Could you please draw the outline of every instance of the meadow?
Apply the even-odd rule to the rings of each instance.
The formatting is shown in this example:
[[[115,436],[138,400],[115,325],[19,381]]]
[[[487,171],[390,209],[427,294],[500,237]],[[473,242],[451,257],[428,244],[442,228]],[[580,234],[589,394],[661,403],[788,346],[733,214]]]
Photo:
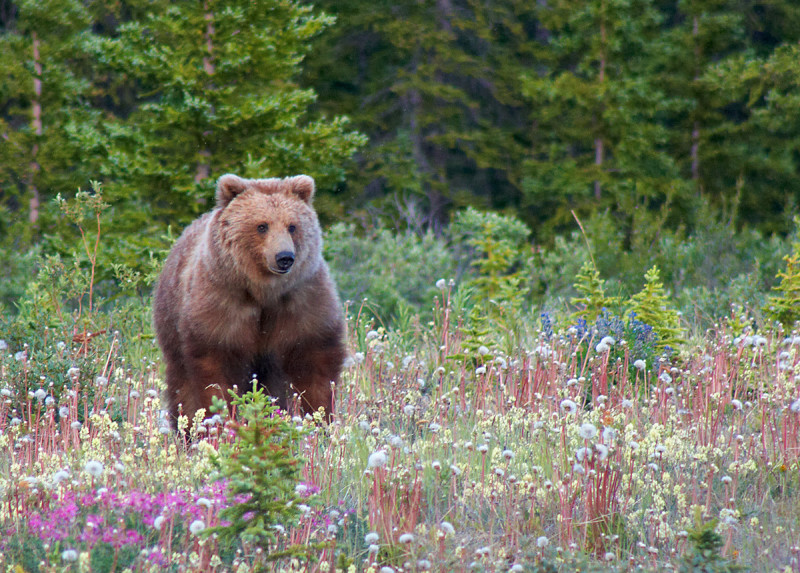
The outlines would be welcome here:
[[[93,571],[362,571],[375,573],[430,571],[800,571],[800,330],[796,329],[800,301],[800,242],[787,255],[758,268],[778,268],[774,293],[746,291],[747,281],[733,277],[724,293],[691,290],[695,313],[679,311],[675,302],[687,299],[662,285],[657,265],[648,270],[640,292],[611,297],[612,282],[602,279],[586,235],[531,259],[525,226],[510,218],[468,209],[454,220],[449,245],[431,235],[381,233],[359,237],[350,226],[335,226],[328,231],[326,253],[345,299],[349,355],[337,386],[334,422],[279,411],[258,391],[202,419],[178,421],[181,432],[172,431],[164,409],[161,356],[152,334],[149,292],[122,288],[144,278],[119,267],[113,282],[100,269],[101,217],[75,217],[82,238],[71,257],[22,255],[6,262],[7,270],[35,268],[33,277],[14,272],[21,287],[0,326],[0,570],[18,572]],[[551,286],[570,279],[573,296],[530,300],[530,285],[549,268]],[[748,304],[729,304],[717,320],[700,321],[713,302],[744,294]],[[694,240],[679,249],[720,248],[719,241]],[[758,242],[773,252],[788,252],[788,241]],[[81,195],[65,204],[78,208],[93,196]],[[694,256],[710,277],[709,256]],[[381,318],[380,309],[392,309],[392,321]]]
[[[225,524],[219,513],[242,499],[227,495],[228,482],[211,460],[220,447],[235,441],[231,420],[220,416],[197,426],[187,439],[170,430],[163,411],[159,352],[149,333],[147,309],[95,315],[109,322],[97,332],[45,330],[39,339],[13,346],[0,341],[0,493],[2,497],[0,565],[6,571],[278,571],[525,571],[590,570],[797,571],[800,567],[800,465],[800,334],[777,327],[757,334],[748,331],[746,316],[731,316],[667,356],[641,346],[642,335],[611,316],[556,329],[547,315],[509,325],[502,317],[486,316],[482,345],[457,311],[454,283],[441,280],[431,321],[403,331],[375,328],[360,305],[348,307],[350,356],[336,391],[336,419],[330,426],[287,414],[283,422],[299,431],[289,453],[303,460],[292,495],[302,510],[286,522],[265,523],[274,534],[257,542],[224,543],[203,530]],[[298,545],[308,549],[268,564],[266,556]]]

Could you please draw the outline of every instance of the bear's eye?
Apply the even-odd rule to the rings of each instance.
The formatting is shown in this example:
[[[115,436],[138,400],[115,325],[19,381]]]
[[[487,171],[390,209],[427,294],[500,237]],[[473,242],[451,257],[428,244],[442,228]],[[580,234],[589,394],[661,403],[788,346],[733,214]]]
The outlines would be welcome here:
[[[268,224],[266,223],[262,223],[257,226],[257,231],[261,234],[265,234],[268,230]]]
[[[296,231],[296,226],[292,224],[288,226],[288,231],[291,235],[292,234]]]

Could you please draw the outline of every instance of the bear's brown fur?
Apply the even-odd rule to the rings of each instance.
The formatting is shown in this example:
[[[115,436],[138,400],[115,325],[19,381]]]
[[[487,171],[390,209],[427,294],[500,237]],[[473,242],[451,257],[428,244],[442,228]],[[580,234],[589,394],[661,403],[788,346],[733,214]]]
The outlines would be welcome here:
[[[343,314],[336,290],[321,254],[322,241],[319,223],[311,202],[314,192],[314,179],[303,175],[282,179],[244,179],[228,173],[217,181],[216,208],[192,223],[173,246],[160,276],[154,295],[154,320],[157,337],[165,359],[169,410],[175,426],[179,410],[192,421],[198,409],[205,408],[207,416],[214,396],[229,400],[229,389],[247,390],[254,375],[285,410],[290,389],[300,395],[303,410],[308,414],[322,408],[329,419],[333,409],[331,382],[337,382],[345,354]]]

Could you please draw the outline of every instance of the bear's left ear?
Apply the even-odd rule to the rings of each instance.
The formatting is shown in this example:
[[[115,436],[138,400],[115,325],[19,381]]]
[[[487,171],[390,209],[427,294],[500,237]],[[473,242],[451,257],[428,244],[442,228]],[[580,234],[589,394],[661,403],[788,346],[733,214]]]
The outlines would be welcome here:
[[[311,201],[315,192],[315,184],[312,177],[305,175],[299,175],[287,179],[291,192],[305,202],[311,205]]]
[[[217,206],[223,208],[229,204],[235,197],[246,189],[248,184],[248,180],[243,179],[233,174],[225,174],[218,179],[216,193]]]

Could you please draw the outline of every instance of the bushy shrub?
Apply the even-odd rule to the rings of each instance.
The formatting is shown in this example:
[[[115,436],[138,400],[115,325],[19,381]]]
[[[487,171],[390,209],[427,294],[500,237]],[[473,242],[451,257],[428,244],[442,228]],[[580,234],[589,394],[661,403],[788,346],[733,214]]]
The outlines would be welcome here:
[[[455,260],[445,241],[431,232],[420,235],[410,231],[395,233],[387,229],[374,229],[359,235],[354,224],[336,223],[326,233],[324,255],[329,264],[343,301],[349,300],[357,308],[366,297],[368,310],[381,321],[388,322],[401,313],[410,311],[419,315],[421,321],[429,321],[434,298],[438,292],[436,282],[441,278],[453,278],[456,274]]]

